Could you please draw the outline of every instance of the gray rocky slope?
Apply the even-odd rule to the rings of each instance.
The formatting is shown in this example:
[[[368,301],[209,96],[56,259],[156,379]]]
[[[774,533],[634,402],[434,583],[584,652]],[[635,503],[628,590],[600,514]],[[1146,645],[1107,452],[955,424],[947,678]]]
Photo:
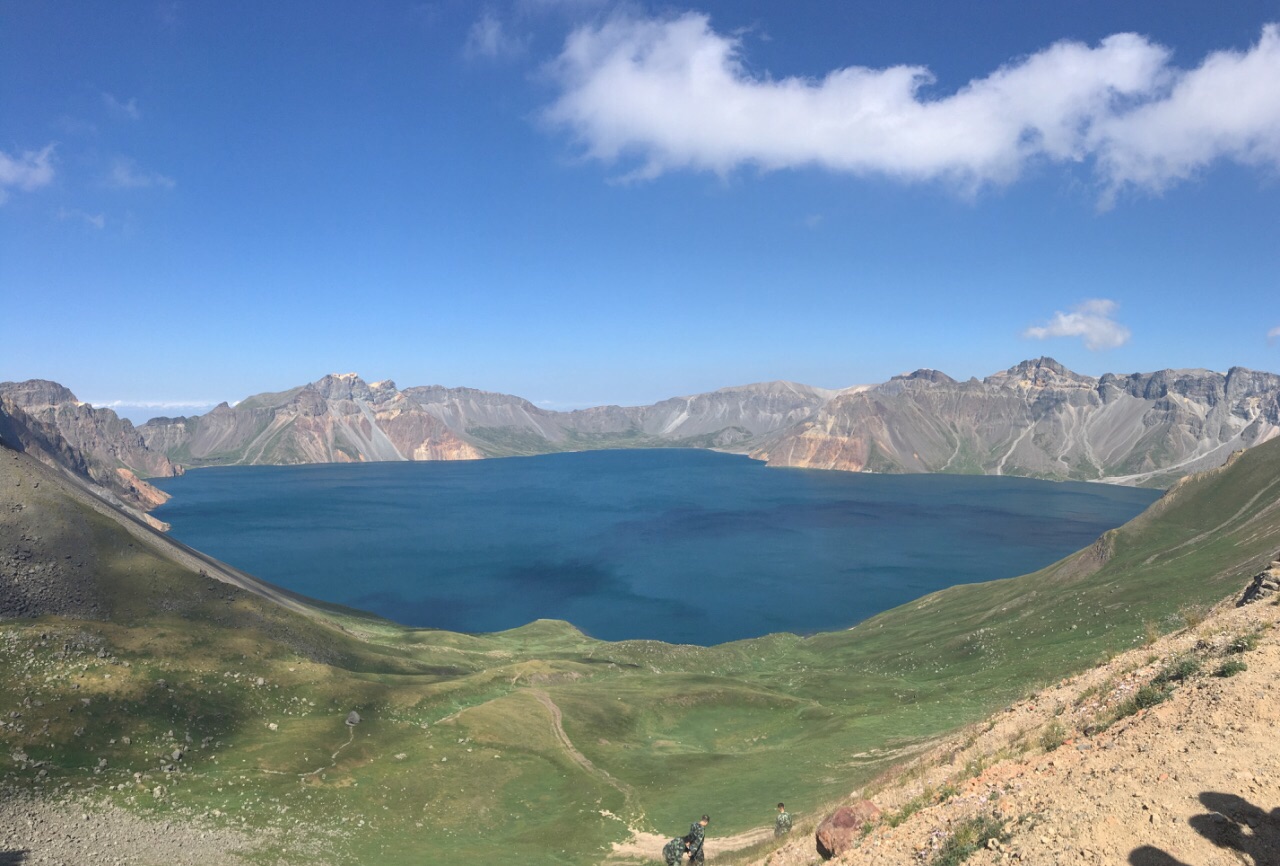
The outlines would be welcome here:
[[[691,447],[735,447],[742,451],[766,435],[810,417],[834,392],[779,381],[666,400],[648,407],[606,406],[568,412],[544,410],[522,398],[468,388],[412,387],[400,390],[390,381],[367,383],[354,374],[341,374],[284,392],[254,396],[233,407],[223,404],[202,417],[153,419],[139,429],[149,447],[185,465],[332,462],[385,460],[463,459],[597,448],[681,445]]]
[[[1227,372],[1183,370],[1092,377],[1075,374],[1051,359],[1041,357],[980,380],[957,381],[939,371],[921,370],[878,385],[832,390],[786,382],[754,383],[637,407],[605,406],[567,412],[545,410],[519,397],[467,388],[422,386],[399,389],[392,381],[367,382],[354,374],[331,375],[288,391],[255,395],[233,406],[224,403],[203,416],[153,419],[135,430],[108,411],[91,409],[51,382],[4,383],[0,395],[63,437],[99,466],[144,475],[169,475],[185,466],[415,460],[453,460],[606,448],[682,446],[738,451],[775,465],[856,471],[1003,474],[1164,486],[1186,474],[1222,464],[1231,452],[1264,442],[1280,433],[1280,375],[1235,368]]]
[[[1167,370],[1154,373],[1092,377],[1075,374],[1053,360],[1045,358],[1026,362],[982,380],[956,381],[937,371],[925,370],[836,396],[801,424],[777,432],[751,453],[772,464],[876,472],[951,472],[1001,474],[1164,486],[1189,473],[1221,465],[1233,451],[1257,445],[1280,434],[1280,375],[1234,368],[1224,374],[1203,370]]]
[[[75,478],[101,498],[139,514],[164,502],[168,496],[144,480],[148,477],[176,475],[183,471],[162,453],[149,449],[131,423],[108,409],[98,409],[77,400],[72,392],[58,384],[41,379],[18,383],[0,383],[0,445],[27,453],[36,459]]]

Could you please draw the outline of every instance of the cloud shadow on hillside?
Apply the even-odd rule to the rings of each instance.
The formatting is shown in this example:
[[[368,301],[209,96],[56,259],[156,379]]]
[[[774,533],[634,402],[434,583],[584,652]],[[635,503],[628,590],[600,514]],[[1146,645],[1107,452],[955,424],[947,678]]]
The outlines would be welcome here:
[[[1280,808],[1268,812],[1237,795],[1217,792],[1202,792],[1199,798],[1202,804],[1211,811],[1191,817],[1187,823],[1202,836],[1218,847],[1232,850],[1246,856],[1255,864],[1280,863]],[[1155,846],[1141,846],[1130,853],[1129,860],[1130,866],[1190,866]]]

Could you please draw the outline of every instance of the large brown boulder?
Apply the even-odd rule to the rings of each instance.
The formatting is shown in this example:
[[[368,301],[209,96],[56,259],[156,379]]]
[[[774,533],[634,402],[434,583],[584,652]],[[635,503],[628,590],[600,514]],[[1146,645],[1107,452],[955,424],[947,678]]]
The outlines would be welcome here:
[[[817,851],[824,860],[841,854],[853,847],[862,834],[862,829],[866,824],[876,821],[882,812],[872,801],[863,799],[849,806],[842,806],[825,818],[818,826],[815,834]]]

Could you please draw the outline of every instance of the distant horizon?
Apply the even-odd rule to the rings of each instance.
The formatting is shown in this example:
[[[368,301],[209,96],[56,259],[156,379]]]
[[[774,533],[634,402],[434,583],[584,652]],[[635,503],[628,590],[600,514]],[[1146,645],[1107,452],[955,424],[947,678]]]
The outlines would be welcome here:
[[[245,13],[215,3],[55,3],[7,5],[0,21],[0,76],[23,85],[0,89],[0,276],[8,298],[0,380],[53,379],[104,403],[192,407],[251,388],[274,391],[314,379],[317,370],[386,371],[407,382],[460,382],[551,406],[642,405],[739,381],[787,380],[840,388],[926,367],[960,378],[987,375],[1011,357],[1047,354],[1090,376],[1113,369],[1280,369],[1280,9],[1273,0],[1171,5],[1125,0],[994,0],[987,4],[870,0],[853,5],[755,0],[495,0],[489,4],[280,0]]]

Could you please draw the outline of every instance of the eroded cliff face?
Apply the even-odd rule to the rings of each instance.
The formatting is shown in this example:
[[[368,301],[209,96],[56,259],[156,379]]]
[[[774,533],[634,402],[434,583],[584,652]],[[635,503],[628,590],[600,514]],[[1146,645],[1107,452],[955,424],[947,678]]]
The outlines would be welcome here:
[[[775,465],[876,472],[939,472],[1002,474],[1164,486],[1185,474],[1220,465],[1231,452],[1280,436],[1280,376],[1236,368],[1224,374],[1196,369],[1094,377],[1073,373],[1051,359],[1041,357],[980,380],[958,381],[936,370],[922,370],[876,385],[833,391],[787,382],[761,383],[666,400],[647,407],[603,406],[569,412],[548,411],[518,397],[473,389],[428,386],[399,389],[390,381],[367,383],[354,374],[334,375],[288,391],[253,396],[234,407],[223,404],[199,418],[156,418],[138,430],[145,447],[186,465],[476,459],[482,457],[610,447],[703,446],[744,452]]]
[[[1235,368],[1225,374],[1201,370],[1173,371],[1094,378],[1075,374],[1053,360],[1045,358],[1021,364],[980,381],[957,382],[934,371],[920,371],[863,391],[837,396],[807,420],[770,438],[752,455],[777,465],[885,472],[964,472],[1161,485],[1187,473],[1220,465],[1232,452],[1280,436],[1280,376]]]
[[[377,460],[456,460],[515,454],[536,454],[569,449],[675,444],[743,450],[762,436],[809,417],[833,392],[787,382],[763,383],[667,400],[649,407],[606,406],[569,412],[547,411],[522,398],[467,388],[424,386],[399,389],[390,381],[367,383],[355,374],[339,374],[290,391],[253,396],[234,407],[224,404],[196,418],[155,418],[139,429],[148,446],[185,465],[339,462]]]
[[[5,419],[0,436],[12,447],[29,453],[48,465],[60,467],[108,492],[134,508],[148,510],[166,501],[169,496],[143,480],[148,477],[169,477],[182,472],[165,454],[151,450],[131,423],[108,409],[100,409],[79,401],[71,391],[56,383],[43,380],[0,383],[0,411]]]
[[[687,444],[693,446],[743,449],[761,437],[807,418],[834,392],[788,382],[773,382],[722,389],[714,392],[670,399],[648,406],[602,406],[565,412],[545,410],[522,398],[471,389],[436,386],[408,388],[402,393],[489,454],[542,453],[567,447],[582,448],[628,445]]]
[[[448,426],[397,390],[393,381],[367,383],[353,374],[330,375],[309,385],[276,394],[257,395],[234,407],[224,403],[205,415],[192,418],[154,419],[140,429],[144,438],[152,447],[164,450],[176,460],[189,465],[278,464],[478,459],[484,454],[450,430]]]

